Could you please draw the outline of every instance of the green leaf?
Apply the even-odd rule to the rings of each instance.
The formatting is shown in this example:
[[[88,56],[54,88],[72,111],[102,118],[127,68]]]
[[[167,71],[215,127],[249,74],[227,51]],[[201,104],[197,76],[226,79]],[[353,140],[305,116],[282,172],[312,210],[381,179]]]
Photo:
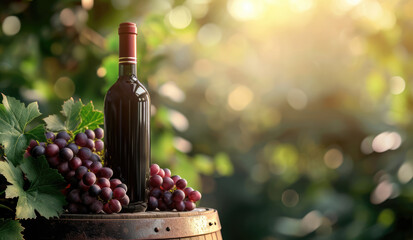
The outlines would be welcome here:
[[[4,147],[5,154],[10,161],[16,166],[22,161],[24,152],[27,147],[29,140],[33,139],[45,142],[44,129],[43,125],[39,125],[32,129],[27,129],[27,125],[40,115],[37,102],[29,104],[26,108],[24,104],[12,97],[8,97],[3,94],[3,101],[0,105],[0,142]]]
[[[63,105],[62,106],[62,110],[61,112],[65,120],[63,122],[62,119],[57,115],[51,115],[45,118],[44,121],[46,122],[46,126],[48,130],[56,132],[61,131],[75,131],[81,122],[81,118],[80,113],[83,106],[82,102],[80,100],[76,102],[75,102],[73,98],[68,99],[70,100],[65,101]]]
[[[45,124],[46,122],[47,129],[53,132],[57,132],[65,130],[65,126],[63,121],[55,114],[53,115],[51,115],[45,118],[44,117]]]
[[[91,101],[90,103],[82,107],[80,114],[81,118],[81,123],[78,127],[76,131],[73,133],[83,132],[87,129],[89,129],[93,130],[99,127],[104,123],[104,117],[103,112],[94,109],[94,105]]]
[[[24,230],[19,221],[15,220],[7,219],[0,219],[0,240],[9,240],[11,239],[16,240],[23,239],[22,231]]]
[[[45,158],[43,156],[36,159],[32,158],[25,158],[19,169],[5,161],[0,162],[0,172],[7,180],[12,185],[8,185],[6,189],[6,198],[11,198],[18,197],[18,200],[16,208],[16,218],[27,219],[36,217],[35,210],[41,215],[47,218],[58,216],[63,212],[63,207],[66,203],[65,199],[60,190],[64,188],[66,184],[62,176],[54,169],[50,168]],[[23,188],[24,182],[21,170],[25,174],[30,183],[30,187],[25,191]]]

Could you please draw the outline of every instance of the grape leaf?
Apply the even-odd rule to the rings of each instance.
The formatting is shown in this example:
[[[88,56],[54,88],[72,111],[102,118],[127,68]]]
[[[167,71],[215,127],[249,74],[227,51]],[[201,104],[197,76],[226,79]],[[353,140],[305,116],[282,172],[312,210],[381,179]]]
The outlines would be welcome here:
[[[54,169],[50,168],[44,156],[35,159],[33,158],[25,158],[23,162],[19,167],[15,167],[11,164],[5,161],[0,162],[0,172],[7,180],[12,185],[8,185],[6,189],[6,198],[11,198],[18,197],[18,200],[16,208],[16,218],[26,219],[31,218],[36,218],[35,210],[41,215],[47,218],[58,216],[63,211],[63,207],[66,203],[64,195],[59,191],[65,187],[65,182],[62,176]],[[30,187],[26,191],[23,189],[24,183],[22,172],[23,171],[30,183]]]
[[[20,221],[8,219],[0,219],[0,240],[9,240],[11,239],[16,240],[23,239],[23,235],[21,233],[24,229],[19,222]]]
[[[92,102],[91,102],[86,105],[82,107],[80,114],[81,118],[81,124],[80,124],[75,132],[76,133],[80,132],[84,132],[87,128],[93,130],[99,127],[104,123],[104,116],[102,112],[94,109],[94,106]]]
[[[4,147],[4,152],[8,159],[16,166],[20,164],[23,158],[24,152],[28,145],[29,140],[33,139],[41,141],[45,141],[44,130],[44,125],[39,125],[32,129],[28,129],[27,125],[37,117],[41,115],[38,108],[38,104],[35,102],[30,104],[26,107],[24,104],[12,97],[2,94],[3,98],[2,104],[0,104],[0,142]]]
[[[57,115],[56,114],[48,116],[49,117],[44,118],[45,123],[46,121],[46,126],[48,130],[55,132],[64,131],[72,131],[76,130],[78,126],[81,122],[81,118],[80,113],[83,106],[82,102],[80,100],[76,102],[75,102],[73,98],[71,98],[63,103],[61,113],[65,119],[64,121]]]

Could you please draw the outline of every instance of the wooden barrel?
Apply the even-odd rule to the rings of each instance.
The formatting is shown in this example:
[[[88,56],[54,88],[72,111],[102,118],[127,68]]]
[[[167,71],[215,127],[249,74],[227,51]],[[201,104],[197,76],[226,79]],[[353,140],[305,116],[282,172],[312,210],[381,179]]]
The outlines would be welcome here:
[[[205,240],[222,240],[221,230],[220,232],[221,227],[217,211],[215,209],[203,208],[196,208],[195,210],[187,212],[165,211],[152,211],[137,213],[105,214],[64,214],[58,219],[45,220],[41,221],[37,220],[30,222],[25,232],[25,239],[58,239],[73,240],[100,239],[104,240],[121,239],[169,239],[196,240],[200,239]]]

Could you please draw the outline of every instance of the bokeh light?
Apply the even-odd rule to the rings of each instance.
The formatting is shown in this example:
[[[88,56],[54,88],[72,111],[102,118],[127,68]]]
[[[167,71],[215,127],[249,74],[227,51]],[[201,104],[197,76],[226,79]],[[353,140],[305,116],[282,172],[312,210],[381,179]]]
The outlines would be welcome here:
[[[190,10],[185,6],[179,6],[174,8],[169,12],[168,17],[168,19],[170,23],[174,28],[181,29],[188,27],[192,20],[192,16]]]
[[[54,86],[54,90],[57,96],[61,99],[65,99],[65,100],[69,98],[74,94],[75,90],[75,85],[71,78],[65,77],[61,77],[55,82]]]
[[[5,35],[10,36],[16,35],[20,30],[21,26],[21,23],[19,19],[15,16],[7,16],[3,21],[2,26],[2,30]]]
[[[228,104],[233,110],[240,111],[246,108],[248,105],[253,100],[254,96],[253,92],[247,87],[242,85],[240,85],[235,87],[235,89],[231,91],[228,97]]]
[[[342,165],[343,163],[343,156],[340,150],[333,148],[332,148],[325,153],[324,158],[324,162],[326,165],[328,167],[332,169],[336,169]]]
[[[296,191],[292,189],[287,189],[289,190],[286,190],[282,193],[281,200],[284,205],[288,207],[293,207],[297,205],[299,201],[299,195]]]
[[[71,9],[67,8],[66,8],[62,10],[59,16],[59,18],[62,24],[67,27],[70,27],[74,25],[76,21],[76,17],[74,13]]]

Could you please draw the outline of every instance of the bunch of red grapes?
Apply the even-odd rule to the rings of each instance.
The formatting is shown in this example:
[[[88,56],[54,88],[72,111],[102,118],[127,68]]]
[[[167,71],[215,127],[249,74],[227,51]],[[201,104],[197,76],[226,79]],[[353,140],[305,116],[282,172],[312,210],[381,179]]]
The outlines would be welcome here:
[[[98,213],[103,210],[106,213],[117,213],[121,211],[122,207],[129,204],[129,198],[126,194],[127,190],[127,186],[118,179],[111,179],[113,173],[112,169],[102,166],[101,157],[104,147],[104,143],[101,139],[103,138],[104,132],[102,128],[98,128],[93,131],[89,129],[77,134],[72,138],[68,132],[60,132],[56,135],[50,131],[46,133],[47,142],[41,142],[31,141],[27,152],[34,157],[45,156],[50,166],[57,169],[59,173],[63,175],[65,179],[69,184],[64,193],[68,202],[67,210],[71,213]]]
[[[177,175],[171,176],[171,171],[167,168],[162,169],[156,164],[152,164],[150,168],[150,173],[151,177],[149,181],[150,185],[150,195],[148,203],[148,209],[151,210],[159,209],[160,211],[164,211],[176,209],[178,211],[190,211],[196,208],[196,204],[194,204],[202,198],[201,193],[187,186],[187,181],[179,176]]]

